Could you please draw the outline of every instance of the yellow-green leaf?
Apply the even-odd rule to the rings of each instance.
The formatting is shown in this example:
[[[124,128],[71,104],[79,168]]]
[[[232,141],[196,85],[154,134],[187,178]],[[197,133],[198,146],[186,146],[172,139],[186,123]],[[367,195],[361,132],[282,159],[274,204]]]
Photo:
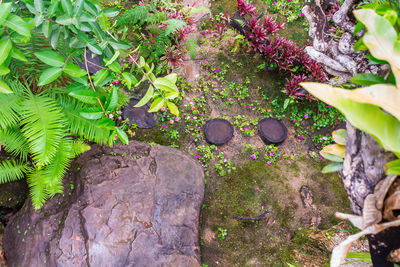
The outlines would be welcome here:
[[[368,48],[371,53],[375,58],[388,61],[391,66],[394,75],[396,79],[397,87],[400,88],[400,54],[395,52],[394,45],[397,39],[397,34],[395,30],[389,21],[383,17],[379,15],[372,9],[359,9],[354,11],[355,17],[365,25],[368,31],[365,34],[363,38],[365,44]]]
[[[344,145],[346,145],[346,142],[347,130],[343,129],[340,129],[332,132],[332,136],[334,140],[337,144]]]
[[[148,103],[153,96],[154,92],[154,89],[152,85],[150,85],[145,95],[134,107],[139,107],[143,106]]]
[[[149,109],[149,112],[157,112],[163,105],[164,107],[164,99],[161,97],[156,97],[152,104],[151,105]]]
[[[64,67],[64,72],[73,77],[81,77],[87,74],[87,72],[79,67],[80,66],[71,63],[67,63]]]
[[[3,25],[3,24],[10,13],[11,8],[11,4],[13,3],[3,3],[1,4],[0,5],[0,26]]]
[[[3,81],[0,80],[0,93],[6,94],[10,94],[13,93],[13,92],[9,86]]]
[[[0,42],[0,64],[1,64],[7,59],[12,48],[12,43],[10,39],[6,38],[1,41]]]
[[[57,67],[53,67],[46,70],[40,76],[38,85],[41,86],[48,84],[52,82],[58,78],[62,73],[62,68]]]
[[[321,151],[321,153],[326,153],[335,155],[341,158],[344,158],[345,154],[345,146],[340,144],[330,144],[332,145],[325,146]]]
[[[64,59],[58,54],[52,51],[40,51],[42,52],[38,52],[34,53],[36,57],[44,63],[48,65],[56,67],[60,67],[64,65]]]
[[[179,110],[175,104],[169,101],[168,100],[167,105],[171,113],[178,117],[179,117]]]

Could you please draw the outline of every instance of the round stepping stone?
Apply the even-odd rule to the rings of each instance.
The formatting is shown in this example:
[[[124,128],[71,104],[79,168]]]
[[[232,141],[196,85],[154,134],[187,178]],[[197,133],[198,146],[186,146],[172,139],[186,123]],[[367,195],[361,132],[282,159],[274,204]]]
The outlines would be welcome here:
[[[218,145],[222,145],[228,142],[233,137],[234,131],[232,124],[228,121],[223,119],[213,119],[208,121],[205,126],[204,130],[204,134],[207,141],[208,142],[212,144]]]
[[[258,125],[258,131],[261,138],[266,144],[278,144],[282,142],[286,139],[287,135],[287,129],[284,124],[280,121],[274,118],[267,118],[261,120]]]
[[[132,98],[130,102],[128,104],[124,109],[123,111],[123,115],[124,119],[129,119],[129,125],[136,124],[138,128],[146,129],[154,127],[156,123],[156,121],[154,117],[154,113],[150,113],[148,112],[149,106],[145,105],[141,107],[134,107],[139,101],[138,99]]]

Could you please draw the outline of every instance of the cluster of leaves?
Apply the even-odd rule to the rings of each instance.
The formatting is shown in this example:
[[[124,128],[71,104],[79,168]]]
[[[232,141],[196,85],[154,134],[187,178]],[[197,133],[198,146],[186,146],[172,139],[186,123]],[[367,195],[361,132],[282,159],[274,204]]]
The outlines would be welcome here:
[[[291,96],[298,97],[308,97],[308,93],[299,86],[300,82],[311,81],[325,82],[327,76],[321,65],[312,59],[304,52],[303,48],[298,46],[293,42],[278,35],[278,31],[284,27],[283,23],[276,23],[272,18],[267,16],[262,19],[253,16],[248,20],[246,20],[245,34],[246,38],[249,42],[249,51],[253,50],[259,52],[264,56],[268,64],[276,65],[278,69],[290,73],[291,77],[286,79],[287,83],[285,87],[286,93]],[[248,14],[253,15],[253,13]]]
[[[140,46],[140,54],[144,55],[151,62],[161,60],[157,67],[158,72],[166,68],[172,69],[181,65],[184,59],[184,54],[187,49],[193,58],[197,48],[196,40],[189,36],[194,32],[194,20],[192,16],[195,12],[202,11],[192,8],[187,8],[178,2],[155,0],[157,1],[142,1],[140,5],[135,5],[129,10],[119,17],[116,24],[121,28],[131,31],[137,41],[135,45]]]
[[[259,125],[258,124],[258,118],[252,119],[243,115],[236,115],[238,116],[234,116],[234,125],[239,128],[239,129],[245,137],[246,136],[254,136],[255,134],[255,126]]]
[[[349,90],[330,86],[325,84],[307,83],[301,84],[314,96],[335,107],[343,113],[348,121],[358,128],[368,133],[375,138],[380,145],[385,149],[394,153],[398,156],[400,155],[400,149],[398,140],[398,136],[400,132],[400,113],[399,106],[396,104],[400,96],[399,91],[400,78],[399,65],[400,59],[398,35],[398,22],[397,13],[389,12],[383,14],[390,14],[389,18],[393,18],[393,14],[396,19],[387,19],[377,13],[384,8],[378,7],[378,12],[371,8],[375,5],[368,5],[366,8],[354,11],[355,16],[359,20],[361,27],[366,27],[367,31],[360,40],[369,50],[372,57],[391,66],[391,73],[387,80],[377,75],[371,74],[360,74],[353,77],[352,81],[357,84],[365,86],[354,90]],[[396,160],[387,164],[387,174],[400,174],[399,168],[400,160]]]
[[[176,75],[172,74],[159,78],[152,73],[154,67],[147,64],[143,58],[129,53],[130,43],[118,40],[118,36],[109,31],[110,27],[109,19],[119,14],[117,9],[104,9],[88,0],[73,1],[69,0],[33,0],[4,2],[0,5],[0,76],[5,77],[0,80],[0,144],[17,159],[2,162],[0,168],[0,183],[19,179],[27,175],[34,208],[40,208],[46,199],[62,191],[62,180],[72,158],[90,148],[81,141],[81,139],[98,143],[111,145],[118,139],[127,144],[129,140],[124,130],[115,119],[119,108],[130,99],[116,86],[120,82],[114,79],[120,76],[129,89],[147,80],[151,84],[145,96],[137,106],[143,105],[154,98],[150,109],[154,112],[166,105],[174,114],[179,114],[177,107],[171,101],[179,95],[176,85]],[[132,69],[143,76],[140,81],[130,72],[125,72],[119,63],[123,61],[123,54],[129,56],[129,60],[136,65]],[[40,65],[38,76],[25,73],[18,61],[28,64]],[[43,42],[47,39],[48,46],[26,45],[39,39]],[[25,82],[11,82],[20,78]],[[81,138],[74,141],[73,137]],[[28,50],[33,47],[35,51]]]
[[[267,10],[272,13],[279,13],[281,16],[286,18],[288,22],[291,22],[303,17],[301,10],[302,6],[303,3],[299,0],[264,0],[267,4],[268,8]]]
[[[236,167],[234,167],[232,161],[229,159],[225,158],[225,156],[223,152],[220,152],[218,156],[219,159],[217,163],[214,165],[215,169],[220,176],[224,176],[236,170]]]

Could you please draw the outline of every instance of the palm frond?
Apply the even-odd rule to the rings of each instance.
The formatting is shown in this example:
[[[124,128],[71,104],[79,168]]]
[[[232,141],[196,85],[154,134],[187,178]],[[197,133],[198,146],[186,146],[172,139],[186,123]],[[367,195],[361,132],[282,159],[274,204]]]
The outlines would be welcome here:
[[[5,130],[0,130],[0,145],[2,145],[6,151],[15,157],[18,157],[24,161],[26,161],[29,153],[30,153],[29,149],[29,145],[27,140],[18,126],[10,128],[8,128]]]
[[[33,159],[39,168],[50,163],[50,162],[56,153],[59,145],[66,133],[65,129],[66,123],[61,108],[54,99],[46,96],[29,94],[22,103],[22,116],[23,118],[21,122],[23,126],[22,131],[24,135],[28,140]]]
[[[30,169],[26,164],[26,162],[18,162],[13,159],[9,160],[3,160],[0,164],[0,184],[9,182],[17,180],[22,178],[26,172]]]
[[[32,203],[35,209],[40,209],[45,201],[48,197],[48,193],[46,189],[46,176],[44,170],[36,169],[34,171],[28,174],[28,180],[27,178],[28,185],[30,189],[30,193],[32,201]]]

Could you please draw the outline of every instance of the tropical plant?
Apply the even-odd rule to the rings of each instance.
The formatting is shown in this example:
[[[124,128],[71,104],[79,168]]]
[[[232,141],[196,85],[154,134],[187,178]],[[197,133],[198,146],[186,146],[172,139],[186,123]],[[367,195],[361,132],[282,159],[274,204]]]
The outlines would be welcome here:
[[[338,129],[340,130],[334,131],[332,132],[332,136],[333,140],[337,143],[329,145],[328,145],[323,148],[320,152],[320,155],[329,160],[334,162],[329,164],[322,169],[322,173],[326,173],[338,171],[342,169],[343,169],[343,160],[345,155],[345,151],[346,139],[347,131],[343,129]]]
[[[173,74],[158,78],[153,73],[154,65],[150,66],[136,51],[129,51],[131,44],[118,40],[118,36],[111,32],[110,19],[120,13],[115,9],[104,9],[88,0],[73,1],[69,0],[32,0],[0,2],[0,89],[0,143],[14,158],[0,163],[0,183],[19,179],[27,174],[33,204],[36,209],[41,207],[46,199],[62,191],[62,179],[72,158],[90,148],[82,140],[111,145],[118,139],[127,145],[129,140],[122,126],[113,117],[114,112],[130,100],[118,86],[120,78],[129,89],[147,80],[150,86],[145,96],[136,106],[141,106],[154,99],[149,110],[154,112],[165,106],[178,117],[179,111],[175,104],[171,101],[180,94],[175,84],[177,76]],[[123,55],[128,57],[127,62],[134,63],[135,75],[130,71],[125,71],[121,64],[124,60]],[[142,76],[140,82],[136,77]]]
[[[369,58],[382,63],[390,64],[391,73],[387,78],[367,73],[357,75],[351,79],[354,83],[365,86],[354,90],[343,89],[324,84],[310,83],[302,83],[301,85],[317,98],[335,107],[345,115],[348,121],[356,127],[370,134],[385,150],[393,152],[396,156],[400,157],[400,144],[399,140],[400,130],[400,64],[400,54],[398,37],[397,12],[388,12],[388,8],[370,9],[378,6],[371,4],[353,12],[359,23],[356,32],[365,26],[367,30],[361,40],[359,46],[365,46],[371,54]],[[374,194],[368,195],[364,202],[363,216],[357,216],[338,213],[339,218],[348,219],[363,231],[350,237],[334,249],[331,261],[331,266],[339,266],[345,257],[352,243],[365,234],[376,234],[388,228],[400,225],[400,219],[391,219],[387,222],[382,222],[382,213],[383,200],[390,185],[400,173],[400,159],[387,163],[386,172],[389,176],[383,180],[381,186],[376,186]],[[384,14],[378,15],[382,10]]]

